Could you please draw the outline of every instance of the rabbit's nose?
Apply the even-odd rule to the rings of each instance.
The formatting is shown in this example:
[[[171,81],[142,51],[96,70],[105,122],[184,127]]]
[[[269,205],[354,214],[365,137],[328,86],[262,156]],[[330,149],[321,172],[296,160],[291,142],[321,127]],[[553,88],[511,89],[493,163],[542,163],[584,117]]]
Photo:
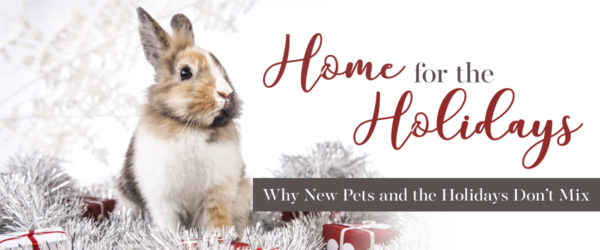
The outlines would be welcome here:
[[[219,96],[223,97],[224,99],[228,99],[228,94],[222,91],[218,91]]]

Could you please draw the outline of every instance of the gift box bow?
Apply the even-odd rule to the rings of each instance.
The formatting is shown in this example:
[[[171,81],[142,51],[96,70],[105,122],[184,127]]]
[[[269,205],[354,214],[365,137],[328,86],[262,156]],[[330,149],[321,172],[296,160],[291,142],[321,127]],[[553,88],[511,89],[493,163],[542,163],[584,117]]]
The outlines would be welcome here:
[[[374,246],[375,244],[375,233],[371,230],[369,229],[388,229],[392,227],[390,225],[377,223],[374,221],[369,221],[371,220],[367,221],[364,221],[360,224],[339,224],[347,227],[343,229],[342,228],[340,235],[340,246],[344,244],[344,237],[346,232],[352,230],[359,230],[364,231],[368,233],[370,237],[370,246]]]

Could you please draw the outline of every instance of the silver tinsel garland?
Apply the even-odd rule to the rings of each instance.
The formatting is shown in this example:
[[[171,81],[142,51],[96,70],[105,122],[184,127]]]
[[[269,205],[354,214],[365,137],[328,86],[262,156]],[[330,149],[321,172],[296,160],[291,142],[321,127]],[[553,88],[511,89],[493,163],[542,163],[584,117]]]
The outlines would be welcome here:
[[[275,176],[282,178],[357,178],[376,177],[376,173],[372,171],[368,171],[366,167],[366,155],[355,155],[352,151],[345,147],[339,142],[325,142],[317,144],[315,148],[310,149],[309,153],[305,155],[283,155],[281,161],[281,170],[274,171]]]
[[[73,249],[232,249],[229,242],[236,240],[249,244],[252,250],[257,248],[268,249],[277,248],[282,250],[291,249],[323,249],[322,226],[327,223],[351,223],[372,220],[393,225],[401,231],[401,236],[384,246],[377,246],[376,249],[403,249],[414,244],[417,235],[409,226],[415,218],[403,213],[342,212],[338,213],[325,212],[313,213],[288,222],[281,222],[281,212],[257,212],[251,214],[252,224],[238,236],[233,227],[226,227],[219,230],[194,229],[190,230],[171,230],[154,226],[146,219],[140,216],[134,216],[127,211],[114,211],[108,218],[98,222],[91,219],[82,218],[82,205],[75,199],[69,199],[80,194],[100,196],[106,196],[110,187],[92,189],[76,187],[70,178],[62,169],[59,160],[37,153],[13,158],[0,172],[0,191],[3,195],[0,199],[0,233],[17,232],[54,226],[61,226],[69,236]],[[282,170],[274,174],[280,177],[363,177],[374,176],[373,172],[367,171],[364,156],[356,157],[339,143],[321,143],[308,155],[284,156],[282,162]]]

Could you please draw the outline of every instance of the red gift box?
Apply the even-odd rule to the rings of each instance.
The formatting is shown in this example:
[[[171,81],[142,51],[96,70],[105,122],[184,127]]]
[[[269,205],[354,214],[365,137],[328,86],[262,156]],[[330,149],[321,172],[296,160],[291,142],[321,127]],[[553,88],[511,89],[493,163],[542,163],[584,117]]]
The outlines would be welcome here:
[[[235,241],[232,242],[232,243],[234,250],[246,250],[250,249],[250,245],[249,244]]]
[[[107,217],[109,213],[113,211],[115,207],[115,200],[111,199],[105,199],[93,197],[83,196],[78,197],[85,205],[85,211],[82,217],[92,218],[98,220]]]
[[[370,248],[377,244],[385,243],[399,235],[399,231],[391,228],[390,225],[380,224],[370,221],[359,224],[327,224],[323,225],[323,236],[327,246],[327,250],[346,250],[350,249],[355,250],[365,250]]]
[[[309,214],[310,212],[305,211],[301,212],[299,211],[283,211],[282,214],[282,218],[281,216],[282,221],[287,222],[288,222],[301,216],[300,214],[302,213],[305,216]]]

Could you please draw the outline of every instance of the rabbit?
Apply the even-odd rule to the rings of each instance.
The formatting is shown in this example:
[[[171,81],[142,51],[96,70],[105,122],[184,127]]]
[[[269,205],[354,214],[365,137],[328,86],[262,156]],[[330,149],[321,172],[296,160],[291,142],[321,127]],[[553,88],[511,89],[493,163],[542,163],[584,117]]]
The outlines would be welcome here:
[[[173,32],[171,37],[143,8],[137,8],[140,35],[145,57],[155,70],[155,83],[149,87],[147,100],[139,123],[130,142],[118,183],[119,206],[132,209],[150,217],[154,224],[174,228],[218,228],[228,225],[234,225],[238,231],[247,226],[250,212],[250,184],[245,172],[245,165],[242,159],[238,134],[234,120],[240,114],[240,102],[225,70],[216,57],[208,51],[194,45],[194,36],[190,20],[184,14],[176,14],[170,21]]]

